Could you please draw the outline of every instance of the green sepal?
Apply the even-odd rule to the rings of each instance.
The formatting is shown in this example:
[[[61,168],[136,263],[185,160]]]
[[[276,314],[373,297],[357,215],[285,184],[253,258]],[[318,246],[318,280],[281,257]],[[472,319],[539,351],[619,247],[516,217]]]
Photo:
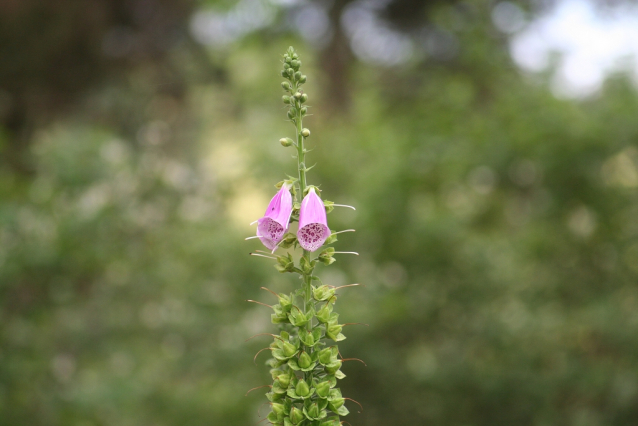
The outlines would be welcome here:
[[[346,375],[340,370],[339,370],[335,372],[334,377],[337,379],[342,379],[346,377]]]
[[[288,315],[288,319],[294,326],[299,327],[303,327],[313,318],[315,313],[314,309],[310,309],[305,315],[299,308],[291,310],[292,311]]]
[[[325,330],[326,337],[327,337],[337,342],[345,339],[346,337],[341,332],[343,325],[333,323],[326,325],[326,332]]]
[[[319,398],[323,398],[324,399],[328,398],[330,390],[332,386],[330,380],[326,380],[315,384],[316,393]],[[335,382],[336,384],[336,379]]]
[[[273,383],[272,390],[273,393],[278,394],[285,394],[287,391],[286,387],[283,387],[279,381],[277,380],[276,379]]]
[[[282,399],[284,394],[280,394],[272,392],[268,392],[267,394],[266,392],[266,396],[269,401],[274,402],[278,401]]]
[[[331,231],[331,235],[325,240],[324,245],[329,245],[334,243],[338,241],[337,234]]]
[[[282,241],[279,245],[280,248],[287,249],[292,247],[296,247],[298,243],[296,235],[295,235],[291,233],[287,233],[283,236]]]
[[[303,344],[308,347],[314,347],[319,343],[322,336],[323,332],[321,328],[316,327],[310,332],[300,333],[300,339]]]
[[[327,303],[322,307],[320,308],[316,315],[319,322],[326,324],[330,322],[333,307],[331,303]]]
[[[287,416],[285,419],[284,417],[284,426],[294,426],[293,424]]]
[[[267,418],[270,423],[274,424],[278,424],[280,421],[281,419],[283,422],[283,417],[282,415],[280,420],[277,415],[274,411],[272,411],[268,414]]]
[[[317,301],[325,301],[333,297],[335,292],[335,290],[326,285],[320,285],[322,286],[312,288],[312,292],[313,298]]]
[[[314,269],[314,267],[316,263],[313,259],[313,261],[309,261],[305,256],[302,256],[299,263],[300,268],[303,273],[307,275],[311,275]]]
[[[307,352],[303,351],[299,354],[298,359],[298,364],[300,368],[304,371],[310,367],[313,363],[313,361],[311,357]]]
[[[333,363],[337,361],[338,349],[335,345],[331,347],[325,348],[318,352],[317,353],[317,359],[319,363],[325,366]]]
[[[277,376],[277,380],[279,381],[281,387],[287,389],[290,384],[292,372],[288,372]]]
[[[340,426],[339,417],[334,416],[323,420],[320,424],[319,422],[318,426]]]
[[[299,424],[302,420],[304,420],[305,416],[302,410],[296,407],[292,407],[290,413],[290,417],[291,422],[295,425]]]
[[[319,255],[317,259],[319,261],[326,265],[330,265],[336,261],[333,256],[336,250],[332,247],[328,247],[322,251]]]
[[[309,399],[304,401],[303,414],[310,420],[319,420],[324,418],[328,415],[325,409],[328,405],[328,401],[319,399],[320,400],[314,401]]]
[[[309,388],[305,381],[301,380],[299,380],[299,382],[303,382],[304,384],[300,386],[298,382],[297,386],[294,388],[290,387],[286,393],[290,398],[295,399],[307,399],[311,397],[315,393],[315,389],[313,388]],[[307,391],[308,389],[308,394],[304,395],[299,395],[297,392],[297,388],[301,388],[299,390],[303,392]]]
[[[277,264],[274,265],[277,270],[282,273],[289,272],[295,272],[296,269],[294,265],[294,261],[291,254],[287,252],[287,255],[283,256],[276,256]]]
[[[347,409],[345,405],[344,405],[337,409],[336,413],[340,415],[341,416],[345,416],[349,414],[349,410]]]
[[[327,200],[323,200],[324,206],[327,214],[328,214],[334,210],[334,202]]]
[[[275,311],[275,313],[271,315],[271,322],[274,324],[278,324],[289,323],[288,317],[288,313],[284,312],[280,305],[274,305],[273,307]]]
[[[292,359],[288,360],[288,364],[287,364],[291,369],[295,371],[299,371],[301,368],[300,366],[299,368],[298,362],[296,358],[290,358]]]
[[[342,360],[337,360],[329,364],[325,365],[325,369],[328,374],[330,374],[335,375],[337,371],[341,368],[342,364]]]

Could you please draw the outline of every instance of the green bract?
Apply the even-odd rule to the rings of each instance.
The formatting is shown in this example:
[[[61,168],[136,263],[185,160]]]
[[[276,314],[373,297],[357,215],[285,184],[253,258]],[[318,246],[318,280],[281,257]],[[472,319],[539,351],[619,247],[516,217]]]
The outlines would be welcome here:
[[[290,294],[278,294],[271,292],[279,300],[272,307],[271,323],[278,324],[281,329],[267,349],[271,351],[272,357],[267,363],[271,366],[272,386],[266,395],[271,404],[271,410],[267,417],[269,423],[279,426],[341,426],[340,417],[348,414],[344,398],[336,383],[346,376],[340,370],[343,361],[336,345],[325,347],[331,341],[337,342],[347,338],[342,334],[343,325],[338,322],[339,315],[333,311],[337,299],[335,286],[323,284],[315,274],[315,269],[331,265],[334,261],[335,248],[326,246],[337,241],[336,233],[328,228],[322,204],[327,214],[334,210],[335,203],[319,199],[320,187],[307,184],[306,175],[313,166],[307,168],[305,156],[308,151],[303,146],[312,133],[303,126],[302,120],[308,111],[308,106],[304,105],[309,99],[302,86],[308,78],[300,71],[302,63],[297,54],[291,46],[283,56],[281,75],[287,80],[281,84],[285,92],[282,100],[288,110],[287,114],[295,129],[295,137],[282,137],[279,141],[281,145],[296,150],[298,178],[289,176],[275,186],[281,189],[283,185],[290,188],[292,207],[288,223],[303,221],[304,229],[300,242],[296,234],[286,229],[264,227],[260,239],[271,233],[278,236],[276,245],[266,247],[273,253],[261,252],[259,256],[276,259],[275,267],[280,273],[298,273],[302,282],[301,288]],[[302,249],[302,255],[295,258],[291,252],[281,255],[273,254],[278,250]],[[309,198],[319,208],[309,207],[310,201],[305,201],[305,197]],[[318,217],[308,219],[308,214]]]

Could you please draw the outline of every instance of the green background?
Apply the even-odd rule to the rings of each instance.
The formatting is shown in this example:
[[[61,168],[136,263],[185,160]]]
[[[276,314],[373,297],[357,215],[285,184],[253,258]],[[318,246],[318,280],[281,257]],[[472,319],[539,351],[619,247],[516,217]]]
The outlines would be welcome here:
[[[206,46],[191,37],[192,15],[206,11],[229,17],[248,2],[100,1],[74,3],[26,1],[0,3],[0,426],[145,426],[254,425],[269,412],[261,390],[244,396],[248,389],[271,382],[263,353],[254,365],[252,356],[270,341],[266,336],[244,341],[255,333],[274,332],[269,309],[244,300],[275,301],[261,286],[288,293],[299,284],[294,277],[277,273],[269,260],[247,256],[260,246],[249,223],[261,216],[279,181],[296,170],[292,149],[279,146],[278,138],[294,136],[281,99],[280,57],[290,44],[300,52],[312,114],[303,123],[310,129],[309,184],[320,185],[326,199],[357,206],[357,210],[337,209],[328,218],[332,230],[357,229],[341,236],[337,250],[360,252],[317,271],[326,284],[363,283],[365,287],[342,289],[336,308],[342,322],[364,322],[370,326],[347,326],[341,354],[365,360],[344,364],[343,394],[364,404],[362,414],[353,403],[348,421],[354,426],[426,425],[463,426],[638,425],[638,92],[625,73],[610,74],[600,92],[580,100],[557,99],[550,90],[551,70],[533,76],[520,72],[508,55],[507,38],[491,22],[492,1],[392,1],[380,19],[395,30],[413,37],[417,28],[433,29],[455,40],[442,52],[416,54],[400,66],[362,62],[353,52],[340,20],[351,1],[327,2],[333,34],[323,45],[305,41],[292,26],[298,6],[263,2],[272,20],[236,35],[228,45]],[[527,8],[530,19],[540,10]]]

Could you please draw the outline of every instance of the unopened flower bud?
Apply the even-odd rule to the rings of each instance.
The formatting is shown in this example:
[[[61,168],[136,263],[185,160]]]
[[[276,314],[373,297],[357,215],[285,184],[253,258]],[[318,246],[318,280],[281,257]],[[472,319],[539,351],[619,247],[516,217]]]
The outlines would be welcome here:
[[[294,75],[295,80],[300,80],[302,75],[301,72],[297,71]],[[292,67],[288,72],[290,76],[293,76],[293,73],[289,72],[292,71]]]
[[[294,96],[296,99],[300,99],[302,97],[302,93],[300,92],[296,92],[294,95]]]
[[[287,147],[291,146],[294,143],[292,139],[288,138],[281,138],[279,141],[282,146]]]
[[[290,90],[290,83],[285,81],[281,83],[282,88],[286,90]]]
[[[304,93],[304,94],[301,95],[300,101],[303,103],[305,103],[308,99],[308,95]]]
[[[288,104],[290,104],[290,96],[285,95],[281,97],[283,98],[282,99],[283,103]]]
[[[280,74],[281,74],[282,77],[287,78],[288,78],[288,74],[287,74],[285,69],[283,70],[282,70]]]
[[[301,131],[302,136],[306,138],[310,136],[310,132],[309,129],[305,128]]]
[[[292,55],[292,59],[293,59],[297,60],[299,57],[297,53],[293,53]]]
[[[307,109],[305,106],[301,108],[300,111],[302,116],[306,115],[307,111]]]
[[[291,78],[295,73],[294,69],[290,68],[289,67],[286,71],[286,72]]]
[[[292,59],[290,56],[286,55],[284,57],[284,61],[289,64],[291,64],[289,63],[293,60]]]
[[[299,69],[300,63],[298,60],[292,60],[290,64],[291,67],[296,70]]]
[[[287,115],[289,119],[293,119],[294,118],[294,114],[290,109],[287,113]]]
[[[305,83],[307,80],[307,79],[306,75],[301,75],[299,79],[300,84],[301,83]]]

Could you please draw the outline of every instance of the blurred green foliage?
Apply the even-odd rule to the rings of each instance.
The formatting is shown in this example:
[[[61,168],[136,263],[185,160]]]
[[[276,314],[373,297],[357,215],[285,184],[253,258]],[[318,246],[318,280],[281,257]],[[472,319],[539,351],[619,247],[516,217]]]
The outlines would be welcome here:
[[[127,85],[108,84],[87,95],[86,108],[41,127],[29,141],[28,159],[32,173],[24,174],[3,162],[0,169],[0,426],[244,425],[257,423],[268,411],[259,390],[244,398],[246,390],[269,382],[264,355],[251,359],[266,342],[244,340],[256,333],[273,331],[267,308],[246,304],[245,299],[271,300],[259,286],[289,292],[299,283],[275,271],[268,260],[246,256],[259,242],[242,240],[255,232],[247,224],[261,215],[277,181],[295,171],[295,162],[277,140],[288,135],[277,73],[279,56],[292,42],[302,50],[313,114],[305,122],[312,131],[309,163],[318,162],[308,178],[331,200],[357,206],[357,211],[337,210],[328,217],[333,229],[357,228],[357,233],[340,235],[339,249],[360,251],[358,259],[342,258],[321,276],[326,284],[363,283],[367,287],[343,289],[338,304],[343,322],[365,322],[370,326],[350,329],[341,354],[366,360],[367,366],[347,362],[342,391],[363,404],[365,411],[347,419],[354,425],[531,425],[638,425],[638,102],[638,94],[626,75],[612,75],[598,95],[581,101],[555,99],[544,76],[525,76],[513,67],[485,12],[460,33],[458,56],[452,62],[416,61],[397,68],[380,68],[353,61],[347,71],[350,108],[340,108],[318,94],[333,76],[325,73],[321,56],[288,35],[269,31],[246,36],[224,53],[211,52],[211,59],[228,76],[222,84],[188,78],[180,103],[163,93],[134,97],[151,89],[143,71],[136,70]],[[117,120],[104,122],[93,118],[122,101],[135,105]],[[444,6],[430,18],[443,27],[448,25]],[[188,76],[193,62],[182,60]],[[1,147],[10,146],[4,132]]]

